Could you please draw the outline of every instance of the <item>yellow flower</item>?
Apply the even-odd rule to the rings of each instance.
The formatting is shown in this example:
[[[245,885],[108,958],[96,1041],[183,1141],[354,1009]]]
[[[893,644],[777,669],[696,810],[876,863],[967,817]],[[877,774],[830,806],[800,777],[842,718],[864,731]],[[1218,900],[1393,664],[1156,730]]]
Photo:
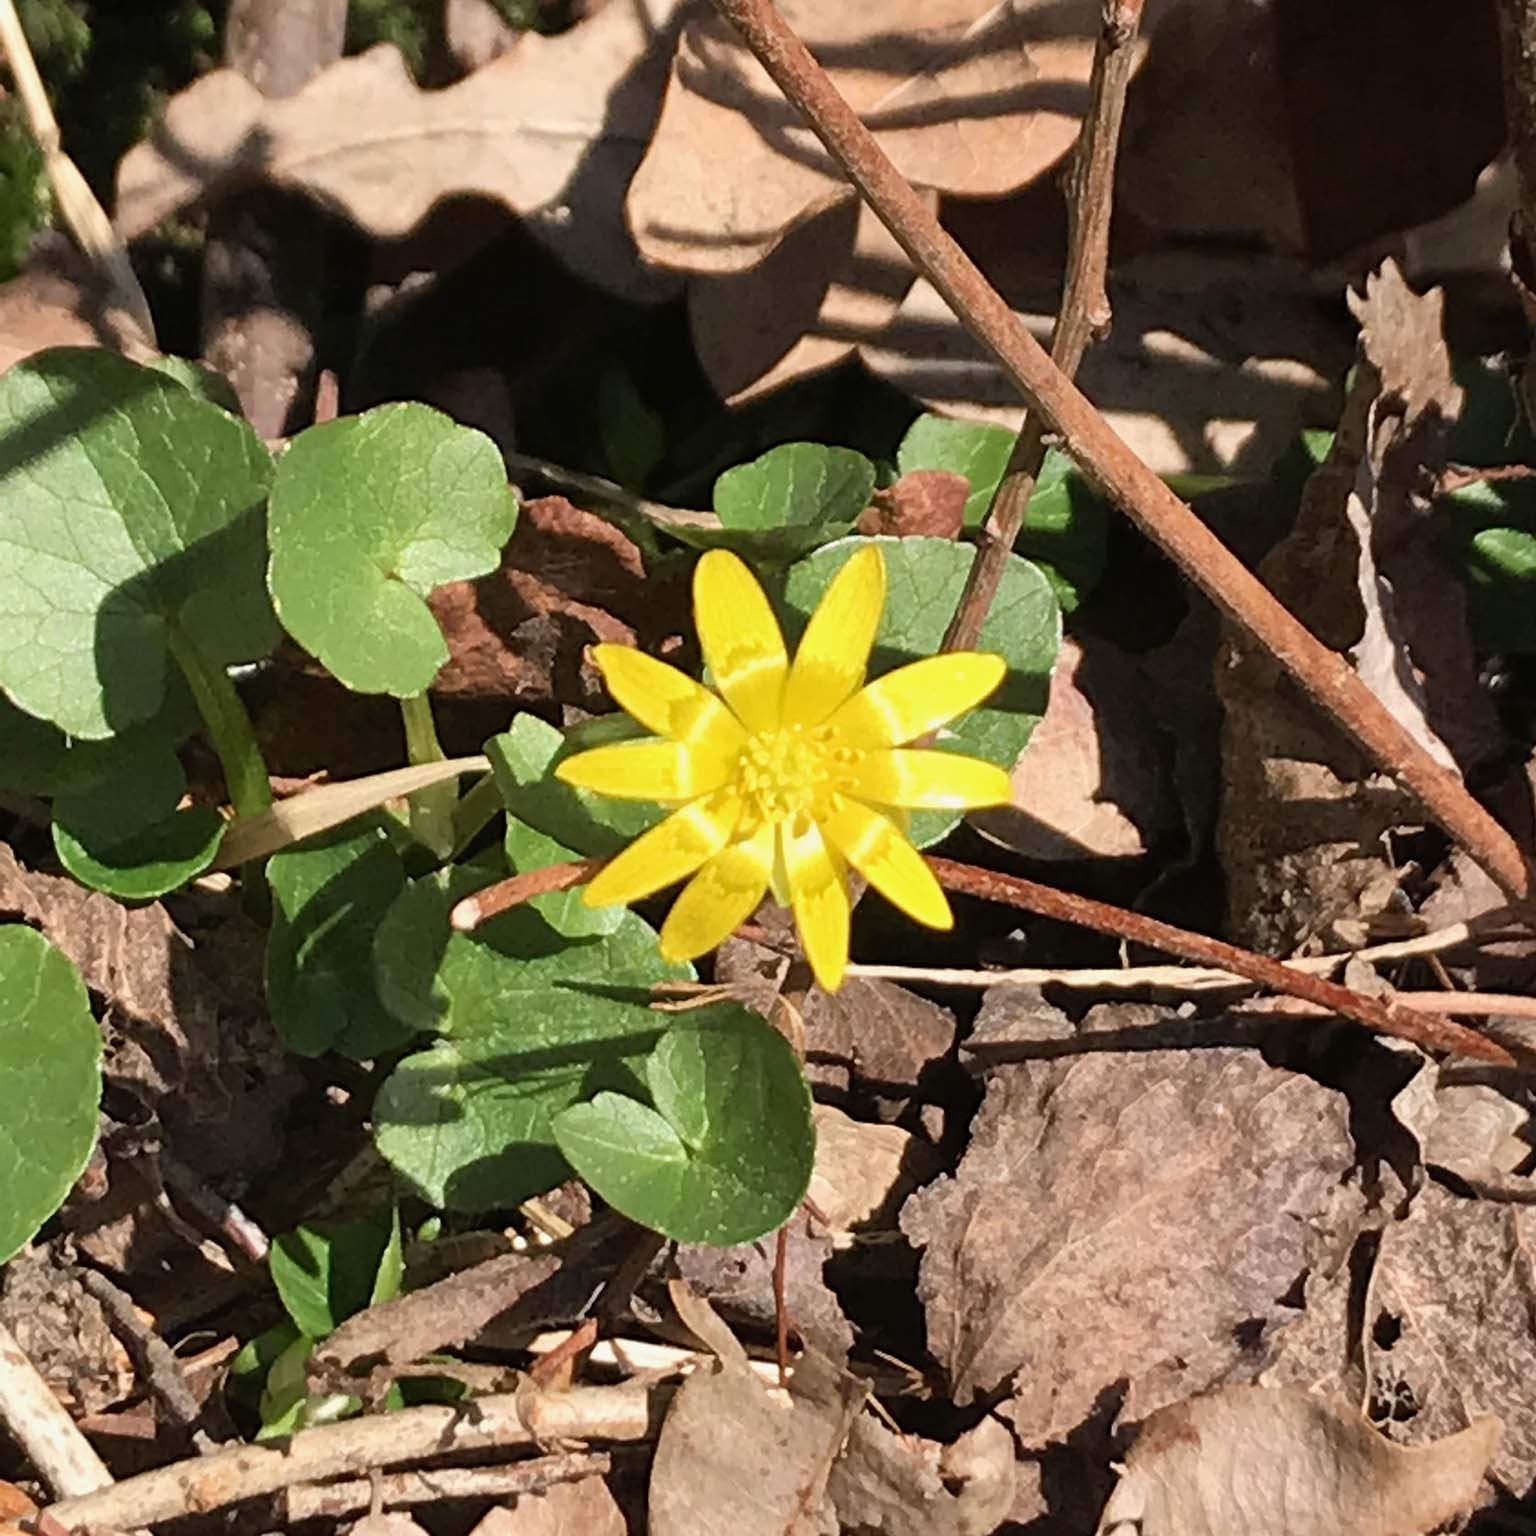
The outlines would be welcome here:
[[[610,796],[676,805],[679,809],[608,862],[585,890],[589,907],[633,902],[691,876],[660,930],[660,950],[669,960],[689,960],[717,946],[755,910],[769,889],[793,914],[816,980],[829,992],[841,985],[847,960],[850,912],[845,875],[849,866],[916,921],[945,930],[954,923],[943,889],[902,830],[902,811],[915,808],[960,809],[1007,803],[1009,776],[994,764],[949,752],[904,746],[974,706],[994,690],[1007,670],[1001,657],[979,653],[947,653],[908,664],[861,688],[884,604],[886,575],[879,547],[867,544],[843,565],[818,604],[791,665],[770,603],[748,568],[732,553],[711,550],[697,563],[693,606],[702,649],[718,695],[669,665],[629,647],[600,643],[592,652],[612,697],[655,738],[596,748],[566,759],[555,771],[562,781]]]

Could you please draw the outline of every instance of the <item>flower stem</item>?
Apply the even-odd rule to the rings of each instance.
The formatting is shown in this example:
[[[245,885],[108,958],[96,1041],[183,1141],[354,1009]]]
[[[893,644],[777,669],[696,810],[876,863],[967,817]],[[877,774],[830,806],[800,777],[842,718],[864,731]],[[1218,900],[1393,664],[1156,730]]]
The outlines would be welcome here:
[[[439,859],[447,859],[456,845],[455,812],[458,802],[456,783],[452,779],[414,792],[409,799],[411,829],[414,836]],[[445,761],[446,755],[439,741],[428,695],[423,693],[400,700],[409,763],[416,765]]]
[[[240,818],[257,816],[271,807],[272,795],[267,768],[247,712],[225,668],[213,662],[173,623],[167,630],[168,647],[191,688],[197,707],[222,765],[233,809]]]

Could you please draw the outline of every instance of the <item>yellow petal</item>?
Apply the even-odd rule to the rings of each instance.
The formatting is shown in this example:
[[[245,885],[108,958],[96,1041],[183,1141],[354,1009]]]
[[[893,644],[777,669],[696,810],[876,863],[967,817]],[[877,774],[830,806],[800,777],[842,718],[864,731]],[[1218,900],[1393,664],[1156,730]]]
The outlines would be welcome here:
[[[818,984],[827,992],[837,991],[842,982],[848,958],[850,907],[839,857],[828,848],[815,822],[806,822],[802,831],[787,823],[779,824],[779,851],[791,897],[791,903],[801,943]]]
[[[748,731],[768,730],[778,724],[787,661],[781,631],[763,590],[743,561],[726,550],[711,550],[699,560],[694,577],[694,613],[702,651],[718,688]]]
[[[591,652],[611,695],[629,715],[652,732],[675,741],[705,744],[714,751],[739,750],[745,739],[744,731],[724,703],[714,694],[676,668],[634,648],[616,644],[598,644]]]
[[[833,729],[853,742],[890,746],[912,741],[972,708],[995,690],[1007,671],[1003,658],[989,653],[961,652],[934,656],[903,666],[871,682],[839,709],[831,722]]]
[[[877,749],[866,752],[851,773],[846,792],[860,799],[880,805],[917,809],[962,809],[1007,804],[1012,799],[1009,775],[997,766],[969,756],[931,749]]]
[[[852,695],[863,680],[885,602],[886,576],[883,555],[876,545],[864,545],[842,566],[826,589],[810,619],[795,656],[785,688],[782,716],[785,724],[819,725]]]
[[[596,747],[564,760],[556,765],[555,776],[566,783],[616,798],[673,803],[689,800],[719,788],[727,781],[735,764],[733,756],[671,741],[649,740]]]
[[[774,829],[770,823],[761,823],[752,837],[730,845],[712,858],[680,893],[661,929],[659,945],[662,956],[672,961],[690,960],[715,948],[757,909],[768,887],[774,847]]]
[[[713,858],[727,843],[741,814],[741,802],[733,791],[724,791],[685,806],[639,837],[604,866],[585,889],[583,900],[589,908],[636,901],[687,877]]]
[[[928,865],[891,819],[868,807],[840,796],[835,810],[821,823],[824,836],[886,899],[919,922],[931,927],[948,930],[954,925],[947,898]]]

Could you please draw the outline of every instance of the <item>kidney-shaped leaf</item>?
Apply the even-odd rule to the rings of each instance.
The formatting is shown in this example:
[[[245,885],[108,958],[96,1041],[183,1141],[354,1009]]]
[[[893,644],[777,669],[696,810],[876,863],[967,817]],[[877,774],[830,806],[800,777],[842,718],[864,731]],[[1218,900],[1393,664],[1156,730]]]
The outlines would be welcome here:
[[[476,577],[494,569],[516,521],[517,507],[499,451],[489,438],[420,403],[397,403],[310,428],[296,438],[278,463],[270,503],[270,592],[285,629],[353,691],[412,696],[426,690],[449,655],[443,635],[424,598],[441,583]]]
[[[0,1264],[12,1257],[54,1213],[85,1166],[95,1141],[100,1090],[100,1031],[91,1014],[85,988],[73,964],[38,932],[19,924],[0,928],[0,1102],[6,1106],[0,1117]]]
[[[0,376],[0,688],[23,709],[80,738],[106,738],[156,714],[165,698],[169,643],[177,638],[217,664],[252,660],[267,654],[278,635],[264,585],[265,539],[262,505],[272,467],[266,450],[249,426],[162,374],[104,351],[60,349],[38,354]]]
[[[374,938],[375,973],[381,996],[402,1021],[448,1036],[431,1049],[407,1057],[385,1083],[374,1104],[375,1139],[383,1155],[435,1205],[477,1211],[509,1204],[552,1187],[569,1173],[549,1125],[554,1114],[603,1088],[638,1088],[637,1068],[665,1024],[648,1006],[652,982],[691,978],[692,970],[661,961],[653,929],[629,912],[611,934],[574,943],[526,907],[516,908],[466,934],[451,930],[451,905],[485,882],[484,873],[462,869],[416,880],[398,897]]]
[[[680,1021],[661,1038],[645,1065],[652,1106],[610,1091],[563,1111],[554,1119],[555,1138],[568,1161],[605,1200],[625,1214],[675,1240],[727,1245],[749,1241],[779,1227],[803,1197],[810,1177],[815,1145],[809,1090],[794,1053],[784,1038],[761,1018],[733,1005],[723,1005]]]
[[[976,648],[1001,654],[1010,670],[995,694],[936,741],[1011,769],[1043,714],[1061,631],[1060,609],[1048,578],[1032,562],[1010,556]],[[871,662],[870,677],[937,652],[976,553],[970,546],[933,538],[852,538],[829,545],[797,563],[789,572],[785,597],[791,620],[803,625],[833,576],[859,547],[873,541],[884,550],[889,596]],[[924,813],[913,815],[910,833],[923,846],[931,844],[953,827],[959,819],[946,813]]]
[[[713,504],[725,532],[693,541],[723,544],[759,558],[790,559],[849,532],[868,503],[876,482],[874,464],[854,450],[809,442],[795,442],[775,447],[751,462],[725,471],[714,483]]]
[[[80,882],[127,901],[148,901],[173,890],[210,867],[217,853],[226,823],[216,809],[202,804],[178,808],[186,789],[185,773],[172,749],[152,746],[123,756],[110,777],[91,782],[87,787],[58,795],[54,803],[53,842],[61,862]]]

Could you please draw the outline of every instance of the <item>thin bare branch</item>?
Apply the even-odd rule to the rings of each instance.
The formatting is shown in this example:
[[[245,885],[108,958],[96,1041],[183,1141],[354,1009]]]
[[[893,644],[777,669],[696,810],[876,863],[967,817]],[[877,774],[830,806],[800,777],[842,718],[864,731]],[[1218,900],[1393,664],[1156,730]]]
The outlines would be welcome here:
[[[1074,378],[1089,342],[1107,335],[1112,315],[1106,285],[1116,157],[1127,89],[1135,66],[1143,0],[1107,0],[1093,62],[1088,103],[1067,181],[1069,229],[1068,256],[1061,306],[1053,331],[1050,357],[1066,378]],[[1027,514],[1027,506],[1044,460],[1046,426],[1038,410],[1031,408],[1026,415],[978,539],[979,550],[943,642],[944,650],[973,649]]]

